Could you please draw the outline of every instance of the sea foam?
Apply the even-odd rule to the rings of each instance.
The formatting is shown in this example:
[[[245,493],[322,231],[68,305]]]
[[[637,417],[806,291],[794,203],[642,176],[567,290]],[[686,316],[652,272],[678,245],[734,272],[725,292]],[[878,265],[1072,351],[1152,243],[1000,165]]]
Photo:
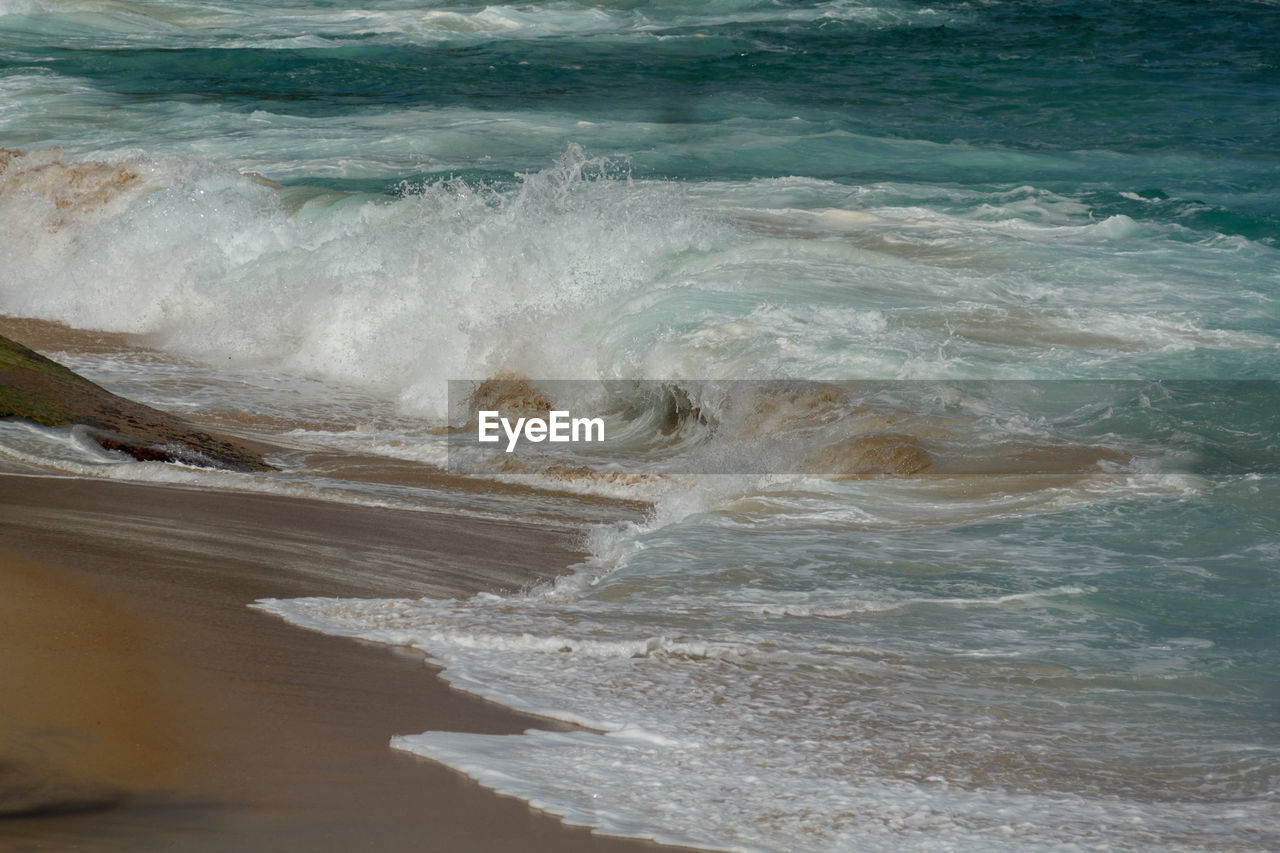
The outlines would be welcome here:
[[[28,180],[0,199],[0,217],[18,238],[5,243],[2,308],[9,313],[57,320],[74,326],[138,333],[172,351],[214,362],[266,364],[382,390],[413,410],[440,411],[446,377],[522,372],[546,375],[594,375],[599,370],[581,356],[596,347],[591,320],[621,296],[654,282],[670,256],[705,245],[717,228],[682,201],[679,190],[661,184],[638,186],[610,175],[609,166],[573,150],[552,168],[526,177],[510,191],[446,181],[408,188],[399,196],[305,206],[291,217],[279,192],[248,177],[178,164],[147,163],[151,183],[120,200],[121,209],[81,214],[60,208]]]

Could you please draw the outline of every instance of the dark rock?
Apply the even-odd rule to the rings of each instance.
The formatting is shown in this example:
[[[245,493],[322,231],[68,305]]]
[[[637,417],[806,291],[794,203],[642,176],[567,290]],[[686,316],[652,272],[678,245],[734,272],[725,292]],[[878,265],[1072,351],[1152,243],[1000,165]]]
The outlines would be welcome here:
[[[78,424],[87,428],[91,437],[106,449],[122,451],[142,461],[174,462],[246,472],[275,470],[263,459],[261,452],[246,443],[203,431],[178,417],[117,396],[63,366],[10,339],[0,335],[0,418],[21,418],[52,427]]]

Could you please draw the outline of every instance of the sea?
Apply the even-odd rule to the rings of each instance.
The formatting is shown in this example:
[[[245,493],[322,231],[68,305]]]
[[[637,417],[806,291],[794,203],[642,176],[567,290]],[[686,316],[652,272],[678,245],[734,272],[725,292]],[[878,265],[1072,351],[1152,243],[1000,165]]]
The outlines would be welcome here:
[[[705,0],[561,0],[490,5],[416,0],[0,0],[0,313],[58,333],[49,354],[116,392],[275,447],[276,474],[242,474],[124,459],[71,430],[0,423],[0,459],[49,476],[107,477],[531,521],[574,533],[587,557],[551,584],[460,600],[315,598],[245,603],[308,629],[422,650],[456,689],[573,726],[506,736],[407,730],[387,745],[446,764],[489,788],[602,834],[733,851],[1259,851],[1280,849],[1280,9],[1275,0]],[[481,459],[459,437],[478,408],[519,398],[605,419],[608,442]]]

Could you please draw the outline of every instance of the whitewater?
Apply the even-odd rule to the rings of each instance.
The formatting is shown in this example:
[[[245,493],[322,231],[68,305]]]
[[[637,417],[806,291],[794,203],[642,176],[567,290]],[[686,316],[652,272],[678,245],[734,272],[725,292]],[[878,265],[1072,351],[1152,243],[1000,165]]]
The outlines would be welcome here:
[[[577,531],[588,557],[550,586],[464,600],[273,599],[251,605],[307,629],[421,650],[455,688],[577,728],[506,736],[404,731],[388,745],[449,765],[486,786],[597,832],[716,850],[1269,850],[1280,846],[1280,480],[1277,476],[1280,349],[1279,9],[1272,3],[861,0],[474,4],[124,0],[0,0],[0,312],[62,342],[50,355],[117,392],[275,447],[276,475],[236,474],[125,460],[68,431],[0,423],[0,456],[29,469],[531,521]],[[488,464],[454,439],[492,392],[602,417],[610,442]]]

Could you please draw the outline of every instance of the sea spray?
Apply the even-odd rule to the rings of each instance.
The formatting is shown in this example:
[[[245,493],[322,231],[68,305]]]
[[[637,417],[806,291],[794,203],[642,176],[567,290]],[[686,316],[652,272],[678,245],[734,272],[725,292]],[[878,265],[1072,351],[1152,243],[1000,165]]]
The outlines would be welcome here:
[[[456,375],[505,373],[516,367],[553,374],[599,371],[580,356],[594,348],[595,318],[624,295],[655,283],[673,255],[705,247],[719,227],[685,203],[678,188],[661,184],[640,186],[613,175],[609,165],[572,148],[555,164],[506,190],[451,180],[404,189],[399,197],[358,197],[351,203],[305,206],[290,217],[277,190],[238,174],[175,167],[168,187],[126,188],[117,208],[76,215],[17,183],[1,202],[0,215],[26,237],[9,242],[2,285],[5,311],[83,326],[136,333],[174,352],[208,361],[266,365],[378,389],[411,410],[438,413],[443,409],[444,380]],[[164,164],[146,164],[152,173],[165,171]]]
[[[29,158],[0,178],[0,312],[73,324],[30,324],[75,369],[139,399],[276,443],[270,479],[105,458],[69,434],[0,423],[4,460],[31,469],[499,517],[580,530],[588,557],[550,587],[464,601],[299,601],[263,605],[308,628],[425,648],[458,688],[593,729],[509,737],[403,731],[392,742],[598,831],[726,849],[1275,850],[1277,552],[1274,408],[1268,395],[1242,396],[1235,380],[1274,381],[1280,352],[1274,6],[1234,0],[1192,10],[1181,4],[725,0],[691,4],[344,5],[0,1],[0,146]],[[516,373],[532,389],[545,380],[653,380],[665,390],[607,407],[615,459],[588,452],[488,473],[453,473],[444,397],[448,380],[495,381]],[[698,382],[902,382],[862,408],[819,394],[699,394]],[[967,393],[956,380],[1009,380],[998,393]],[[1190,397],[1173,380],[1209,380]]]

